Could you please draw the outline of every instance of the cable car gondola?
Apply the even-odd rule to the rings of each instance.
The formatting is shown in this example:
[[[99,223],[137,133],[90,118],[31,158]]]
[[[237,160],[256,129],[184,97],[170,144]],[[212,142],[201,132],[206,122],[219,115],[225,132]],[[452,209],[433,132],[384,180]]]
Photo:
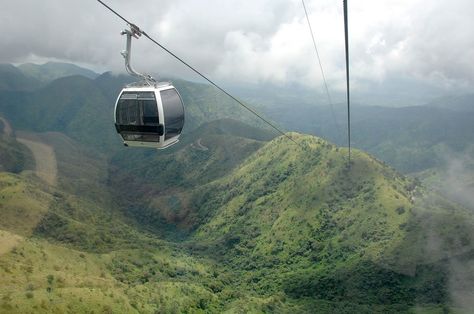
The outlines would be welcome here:
[[[121,53],[125,59],[126,68],[128,73],[135,76],[140,77],[143,81],[130,84],[123,88],[118,97],[115,106],[115,128],[122,138],[125,146],[148,147],[163,149],[168,147],[178,142],[184,123],[184,108],[181,96],[171,83],[167,82],[156,82],[151,76],[138,73],[130,66],[131,44],[131,36],[137,37],[141,35],[141,31],[135,26],[131,24],[131,31],[125,30],[121,33],[127,35],[127,41],[126,50]]]

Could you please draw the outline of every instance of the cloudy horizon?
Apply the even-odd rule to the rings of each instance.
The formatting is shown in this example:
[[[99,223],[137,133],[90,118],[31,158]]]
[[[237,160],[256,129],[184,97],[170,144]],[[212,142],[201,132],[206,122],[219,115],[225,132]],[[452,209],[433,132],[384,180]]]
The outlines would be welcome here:
[[[215,79],[236,84],[300,84],[308,86],[321,85],[322,78],[313,47],[301,1],[293,0],[218,1],[214,0],[194,1],[185,0],[143,1],[107,0],[108,4],[144,30],[154,38],[204,73]],[[474,7],[474,2],[466,0],[423,2],[419,0],[391,0],[385,1],[367,0],[361,2],[349,1],[349,15],[352,88],[362,90],[368,86],[406,79],[445,90],[468,90],[474,88],[474,22],[471,17]],[[20,0],[0,3],[0,23],[5,31],[1,34],[4,47],[0,53],[0,63],[13,63],[63,61],[89,66],[98,71],[124,72],[123,59],[120,55],[126,41],[119,33],[127,25],[96,1],[90,0],[78,3],[58,0]],[[342,1],[305,0],[326,76],[332,90],[341,92],[344,88],[344,53]],[[154,73],[170,73],[186,79],[197,79],[193,73],[146,39],[134,40],[132,62],[139,71]]]

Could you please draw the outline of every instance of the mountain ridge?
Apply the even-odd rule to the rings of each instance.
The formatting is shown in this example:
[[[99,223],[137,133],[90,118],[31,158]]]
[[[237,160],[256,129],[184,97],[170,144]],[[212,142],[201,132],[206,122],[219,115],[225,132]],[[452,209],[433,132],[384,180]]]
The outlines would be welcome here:
[[[69,63],[57,62],[48,62],[43,64],[25,63],[18,66],[18,69],[26,76],[44,83],[50,82],[59,78],[69,76],[78,75],[93,79],[94,79],[100,75],[93,71],[83,67],[80,67],[74,64]]]
[[[0,275],[7,283],[0,286],[0,309],[11,312],[90,311],[144,313],[165,312],[250,312],[393,313],[422,311],[437,313],[455,308],[459,296],[468,293],[470,286],[460,279],[467,278],[474,241],[474,217],[468,210],[429,191],[418,181],[405,177],[379,160],[359,150],[354,150],[352,167],[347,168],[347,150],[318,137],[294,133],[286,133],[304,147],[297,146],[286,138],[228,118],[237,113],[230,109],[221,111],[219,94],[202,85],[176,81],[191,106],[190,115],[194,120],[176,145],[165,151],[123,148],[110,122],[114,98],[127,78],[106,73],[93,80],[78,76],[61,78],[34,92],[0,92],[0,109],[12,123],[13,135],[24,135],[50,146],[54,152],[58,169],[56,185],[50,185],[40,180],[26,163],[15,164],[18,155],[28,161],[29,151],[12,137],[0,139],[11,156],[0,162],[9,172],[0,172],[0,238],[8,244],[0,257]]]
[[[233,267],[240,269],[242,281],[259,291],[283,291],[294,296],[310,296],[332,300],[344,300],[362,303],[399,304],[432,303],[438,298],[448,300],[450,294],[443,288],[445,276],[450,276],[445,260],[473,251],[474,237],[472,230],[474,219],[473,214],[457,205],[443,203],[442,198],[432,203],[427,211],[426,204],[415,199],[431,197],[414,181],[406,178],[364,153],[355,150],[350,170],[346,168],[346,151],[322,140],[309,136],[292,134],[293,139],[310,147],[310,152],[296,148],[284,138],[280,137],[268,143],[227,176],[195,194],[193,202],[200,221],[189,245],[197,249],[211,252]],[[424,237],[435,232],[441,246],[432,251],[421,249],[429,243]],[[448,230],[457,225],[459,229],[453,236]],[[427,217],[432,223],[417,228]],[[356,283],[351,283],[350,276],[358,277]]]

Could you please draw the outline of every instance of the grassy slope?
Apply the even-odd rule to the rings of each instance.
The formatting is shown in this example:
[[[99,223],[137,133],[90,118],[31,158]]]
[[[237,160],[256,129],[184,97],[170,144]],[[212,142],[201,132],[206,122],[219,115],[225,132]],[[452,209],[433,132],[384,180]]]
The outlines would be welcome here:
[[[0,311],[23,313],[31,311],[48,313],[52,311],[69,312],[88,312],[98,309],[105,312],[179,312],[183,309],[196,309],[220,306],[212,291],[204,285],[211,270],[217,269],[208,262],[192,257],[168,244],[125,223],[120,213],[106,191],[98,178],[107,168],[100,164],[100,160],[89,160],[86,149],[60,133],[35,134],[36,139],[52,145],[55,149],[58,160],[59,180],[58,188],[46,185],[28,171],[16,175],[5,172],[0,173],[0,272],[2,283],[0,287]],[[94,191],[83,190],[87,184],[94,184]]]
[[[232,274],[211,260],[188,254],[174,244],[164,242],[150,235],[124,224],[119,211],[104,207],[94,201],[94,195],[85,194],[81,196],[64,191],[70,186],[61,184],[66,178],[60,177],[59,187],[55,188],[44,184],[28,171],[18,175],[0,172],[0,274],[2,281],[0,288],[0,312],[19,313],[35,312],[48,313],[52,311],[67,312],[87,312],[91,311],[145,313],[178,313],[185,310],[192,313],[221,312],[231,300],[235,300],[245,295],[234,295],[235,287],[232,283]],[[59,170],[60,176],[64,173],[60,162]],[[47,134],[50,143],[58,139],[51,139],[51,134]]]
[[[443,303],[447,301],[445,276],[446,270],[442,263],[432,264],[445,256],[432,254],[430,258],[423,258],[426,251],[415,251],[426,246],[426,233],[429,228],[415,228],[416,223],[426,220],[421,208],[444,226],[438,235],[452,245],[450,249],[442,248],[438,252],[447,252],[451,256],[472,250],[473,234],[468,232],[474,220],[470,214],[452,204],[440,204],[441,200],[433,201],[430,207],[414,202],[415,194],[422,192],[413,183],[362,152],[355,151],[350,172],[345,167],[345,151],[317,138],[293,134],[306,150],[291,146],[281,137],[266,145],[230,175],[201,189],[192,201],[196,213],[197,229],[192,246],[201,250],[206,245],[213,254],[241,273],[239,282],[263,293],[283,291],[292,296],[309,296],[328,300],[375,304],[404,304],[405,309],[416,303]],[[453,228],[460,228],[466,232],[453,232]],[[412,238],[420,240],[413,244]]]
[[[69,289],[83,288],[83,304],[71,295],[61,295],[64,305],[83,311],[99,308],[95,281],[80,288],[80,282],[89,281],[88,272],[81,270],[83,258],[89,263],[94,278],[101,269],[100,276],[115,286],[103,286],[100,291],[125,296],[124,304],[102,295],[104,311],[116,310],[115,301],[124,310],[149,312],[194,311],[276,311],[365,312],[397,310],[397,302],[408,304],[445,302],[445,267],[436,260],[470,251],[472,217],[452,204],[439,205],[442,199],[418,205],[411,202],[413,184],[364,154],[357,152],[351,180],[347,182],[343,162],[344,151],[315,138],[299,138],[311,145],[310,154],[304,153],[280,139],[252,155],[267,139],[248,136],[239,126],[236,134],[211,125],[207,135],[205,130],[188,134],[174,150],[158,154],[154,151],[123,150],[109,166],[106,159],[63,135],[54,133],[40,135],[41,139],[55,147],[60,175],[58,188],[45,187],[27,172],[20,175],[4,174],[0,201],[5,239],[20,249],[28,244],[22,256],[15,249],[0,257],[0,263],[33,265],[38,248],[45,245],[53,258],[70,254],[70,269],[77,269],[79,279],[68,284]],[[32,107],[27,125],[18,110],[16,124],[30,129],[45,115],[53,114],[39,130],[66,129],[72,137],[93,147],[118,144],[97,133],[101,128],[99,117],[109,116],[108,95],[82,78],[69,78],[50,85],[61,88],[30,94],[14,94],[14,106],[38,99],[52,107],[46,110]],[[144,203],[162,215],[197,231],[190,253],[172,244],[158,240],[143,231],[142,227],[125,223],[117,204],[106,190],[110,182],[104,169],[108,167],[114,179],[122,179],[121,186],[130,187],[128,179],[145,179],[135,184],[135,200],[149,198]],[[38,277],[31,288],[21,280],[11,299],[6,290],[2,291],[4,308],[20,312],[42,304],[44,290],[58,291],[47,280],[52,271],[50,261],[32,272]],[[27,268],[19,268],[11,273],[3,272],[10,282],[28,274]],[[191,250],[208,246],[211,259],[198,257]],[[142,207],[136,207],[143,221],[157,222]],[[120,178],[115,172],[117,164],[132,175]],[[202,144],[209,148],[208,152],[193,148],[203,133]],[[434,236],[442,239],[440,248],[434,247],[427,241]],[[77,104],[78,116],[69,116],[68,108]],[[71,95],[76,79],[80,81],[77,95]],[[438,235],[426,231],[444,225]],[[88,102],[79,96],[90,92],[92,96]],[[397,251],[400,256],[415,256],[409,260],[397,258]],[[19,244],[17,233],[27,238]],[[59,98],[46,95],[57,90]],[[56,299],[52,300],[44,306],[55,306]],[[56,103],[55,99],[67,100],[67,104]],[[30,224],[24,225],[25,217],[31,217]],[[25,294],[34,289],[33,299]],[[429,261],[421,258],[431,252]],[[409,309],[404,304],[398,310]],[[202,113],[201,119],[211,118]],[[233,169],[230,175],[219,179]]]
[[[0,174],[0,224],[1,240],[0,272],[4,283],[0,289],[1,298],[0,308],[5,311],[22,313],[32,310],[36,312],[66,311],[75,312],[86,312],[97,309],[107,312],[180,312],[184,310],[201,312],[205,310],[219,312],[229,300],[235,300],[229,274],[212,261],[188,254],[174,244],[169,244],[141,231],[139,226],[126,224],[117,203],[108,190],[107,159],[63,134],[54,132],[38,133],[21,132],[24,137],[52,146],[58,163],[58,185],[54,187],[45,185],[28,170],[16,175],[4,172]],[[250,129],[230,121],[214,123],[208,127],[216,131],[246,134]],[[264,133],[254,135],[261,140],[270,136]],[[244,146],[245,139],[231,143]],[[259,146],[252,143],[251,152]],[[190,140],[187,147],[195,142]]]
[[[110,201],[97,201],[95,194],[82,193],[69,182],[80,171],[75,167],[87,164],[86,173],[92,174],[103,167],[99,162],[87,162],[87,150],[62,135],[44,134],[40,138],[55,147],[59,162],[59,186],[55,188],[44,185],[28,172],[17,175],[3,173],[0,178],[1,238],[9,246],[0,258],[0,271],[7,284],[2,285],[0,306],[9,312],[42,311],[85,312],[92,309],[113,312],[194,312],[310,312],[316,309],[322,313],[409,311],[410,305],[397,305],[391,294],[398,295],[408,285],[426,289],[428,285],[424,280],[432,275],[428,268],[425,275],[412,277],[389,270],[383,273],[381,265],[389,265],[383,255],[404,245],[404,233],[398,224],[409,223],[411,203],[412,183],[364,154],[356,151],[350,180],[359,182],[355,191],[351,191],[351,182],[345,182],[344,151],[316,138],[293,135],[307,146],[308,151],[300,151],[280,137],[252,155],[229,175],[199,190],[190,203],[200,207],[195,217],[184,218],[197,229],[195,239],[184,248],[177,244],[167,243],[124,223],[121,215]],[[209,246],[213,253],[200,258],[203,246]],[[423,307],[435,314],[441,308],[437,305]],[[74,158],[63,153],[75,146]],[[97,181],[97,177],[83,176],[83,180]],[[331,291],[332,295],[320,295],[317,291]],[[420,303],[435,303],[440,300],[424,300]],[[351,287],[347,276],[356,279]],[[384,294],[374,293],[375,289],[382,290]],[[404,205],[405,212],[396,209]],[[198,254],[192,252],[198,247]]]
[[[38,237],[30,238],[21,238],[11,233],[0,230],[1,243],[8,239],[16,243],[8,253],[0,255],[0,274],[2,278],[0,308],[0,312],[17,313],[48,313],[52,312],[87,313],[94,311],[109,313],[178,313],[184,310],[200,313],[200,309],[216,310],[221,306],[211,289],[205,286],[206,278],[214,278],[212,272],[216,269],[204,261],[191,257],[177,250],[170,249],[156,241],[152,246],[142,247],[138,250],[126,249],[117,249],[111,252],[102,254],[84,252],[73,248],[55,245]]]

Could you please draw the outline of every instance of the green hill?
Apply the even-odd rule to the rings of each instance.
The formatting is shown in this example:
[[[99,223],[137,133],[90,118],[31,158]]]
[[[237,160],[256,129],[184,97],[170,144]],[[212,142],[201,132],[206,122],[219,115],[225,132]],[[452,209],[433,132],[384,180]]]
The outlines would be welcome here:
[[[27,172],[20,175],[14,175],[2,172],[0,176],[0,273],[2,280],[0,287],[0,312],[14,313],[89,312],[93,311],[131,313],[143,312],[147,313],[192,310],[220,308],[217,298],[205,285],[213,269],[212,262],[194,257],[168,244],[125,223],[118,210],[111,207],[105,207],[89,200],[46,185]]]
[[[126,76],[114,76],[109,73],[105,73],[93,80],[79,75],[60,78],[33,92],[0,92],[0,113],[6,117],[16,129],[39,132],[51,131],[64,133],[75,140],[112,155],[120,149],[120,140],[113,127],[113,110],[117,95],[125,84],[130,82],[130,78]],[[221,93],[206,85],[176,80],[175,84],[183,98],[186,112],[186,123],[183,133],[189,134],[202,124],[218,119],[226,118],[237,119],[261,127],[261,123],[256,120],[238,105],[229,100]]]
[[[177,224],[183,232],[189,229],[188,224],[181,219],[186,214],[186,208],[190,208],[189,200],[193,190],[227,174],[274,136],[271,132],[256,128],[231,119],[223,119],[204,124],[191,133],[183,135],[181,141],[172,148],[162,151],[146,149],[125,149],[110,159],[110,186],[118,194],[135,218],[141,223],[161,232]]]
[[[238,120],[244,123],[262,128],[267,128],[269,127],[234,101],[212,86],[200,83],[194,83],[177,79],[172,81],[174,85],[182,96],[187,116],[186,121],[185,133],[196,128],[205,122],[209,122],[220,119],[229,118],[234,120]],[[257,109],[255,103],[251,107]]]
[[[217,297],[204,286],[212,269],[212,262],[191,256],[179,248],[165,242],[146,232],[123,215],[123,211],[107,186],[107,160],[99,158],[88,148],[60,133],[39,133],[17,132],[17,136],[52,147],[57,165],[57,186],[50,185],[34,175],[33,171],[22,169],[21,173],[0,172],[0,276],[2,280],[0,287],[0,312],[21,313],[33,311],[38,313],[63,312],[89,312],[94,311],[135,313],[140,312],[153,313],[159,310],[165,312],[205,308],[218,308]]]
[[[57,71],[58,81],[48,81],[46,86],[27,76],[17,68],[11,65],[1,65],[0,70],[0,111],[20,129],[40,131],[57,131],[64,132],[73,138],[104,151],[114,150],[119,142],[110,121],[114,103],[121,88],[133,79],[128,76],[105,73],[97,77],[81,73],[83,69],[73,65],[51,63],[40,66],[32,65],[25,65],[18,67],[24,70],[29,67],[45,69],[49,67],[53,69],[63,67],[71,70]],[[472,94],[440,98],[429,105],[393,108],[357,105],[352,117],[353,131],[353,143],[355,147],[368,151],[397,169],[405,173],[417,172],[442,165],[444,156],[450,151],[461,153],[466,151],[472,143],[470,135],[474,132],[473,125],[473,105]],[[335,121],[328,106],[299,105],[299,99],[290,98],[282,105],[271,103],[263,107],[256,104],[252,104],[286,129],[315,135],[329,140],[339,145],[345,145],[345,132],[343,127],[346,115],[344,106],[335,105]],[[201,124],[218,119],[229,118],[260,127],[265,127],[260,121],[211,86],[174,79],[174,83],[180,92],[185,103],[187,117],[184,133],[191,133]],[[72,74],[77,76],[64,78]],[[98,131],[104,135],[97,136]]]
[[[69,310],[79,312],[100,308],[104,311],[139,312],[237,312],[243,309],[248,312],[367,312],[406,312],[416,308],[435,313],[451,301],[448,286],[450,258],[464,258],[472,249],[472,215],[440,198],[423,201],[424,189],[362,152],[354,151],[351,169],[346,168],[346,151],[315,137],[289,134],[305,148],[297,147],[282,136],[266,143],[272,136],[228,120],[207,124],[172,153],[130,151],[140,154],[147,152],[161,168],[167,158],[184,169],[181,182],[161,182],[171,177],[172,171],[146,176],[145,168],[156,171],[151,158],[138,168],[123,167],[129,174],[128,180],[114,186],[111,181],[120,176],[113,171],[120,161],[101,161],[79,143],[55,133],[35,134],[35,138],[53,147],[58,161],[58,187],[45,185],[28,171],[17,175],[1,173],[0,180],[1,237],[7,252],[0,256],[0,274],[10,285],[0,287],[3,297],[0,306],[10,312],[23,312],[33,308],[41,312]],[[228,164],[211,161],[224,170],[218,175],[208,174],[205,165],[215,158],[226,158],[225,144],[234,149],[227,156],[237,158]],[[170,228],[165,236],[173,242],[163,241],[161,228],[174,223],[186,233]],[[434,230],[441,246],[434,248],[427,245],[434,235],[428,230]],[[216,134],[198,144],[199,135]],[[127,188],[135,192],[127,195],[128,202],[121,201]],[[210,153],[201,161],[193,153]],[[142,219],[130,220],[128,211],[135,211],[133,217]],[[151,210],[165,220],[154,219]]]
[[[354,150],[350,169],[346,163],[347,150],[313,136],[289,133],[302,147],[258,127],[258,123],[243,116],[238,107],[208,86],[176,80],[176,84],[186,103],[187,123],[179,143],[167,150],[125,148],[113,130],[112,113],[115,97],[129,78],[106,73],[94,79],[78,76],[61,78],[33,91],[0,91],[0,113],[12,123],[13,135],[0,134],[0,312],[15,313],[35,312],[216,313],[266,312],[289,313],[447,313],[459,306],[469,307],[474,279],[470,274],[474,240],[474,217],[470,211],[432,192],[362,151]],[[379,129],[382,138],[388,136],[382,124],[394,130],[405,114],[393,114],[393,122],[382,111]],[[428,137],[433,124],[416,125],[422,132],[414,134],[430,143],[438,143],[438,136]],[[38,168],[44,162],[54,163],[54,180],[45,180]],[[407,109],[415,125],[426,109]],[[441,121],[457,119],[455,115],[443,117],[443,108],[433,114]],[[453,135],[470,129],[462,118]],[[48,149],[36,153],[32,142]],[[373,136],[366,141],[378,145]]]
[[[291,296],[300,298],[304,296],[331,301],[343,301],[364,304],[377,304],[402,309],[417,304],[442,304],[448,301],[449,295],[446,279],[449,271],[445,260],[472,250],[474,217],[470,212],[432,195],[428,205],[423,197],[423,190],[412,181],[403,177],[366,154],[355,150],[350,171],[346,167],[346,151],[317,138],[292,134],[306,149],[299,149],[281,137],[272,141],[253,155],[233,173],[200,189],[191,201],[196,229],[191,246],[218,256],[220,261],[240,273],[239,282],[261,293],[284,291]],[[428,235],[437,238],[439,247],[430,251]]]
[[[272,135],[254,132],[234,121],[224,120],[207,125],[174,152],[154,156],[159,164],[166,156],[185,169],[182,173],[195,180],[183,178],[181,182],[163,182],[171,172],[145,177],[143,170],[129,168],[128,182],[144,176],[142,183],[120,184],[121,190],[107,189],[111,177],[100,172],[117,164],[93,159],[86,148],[61,134],[37,134],[35,138],[53,147],[58,161],[58,187],[44,185],[28,171],[18,175],[2,173],[0,179],[1,237],[7,252],[0,256],[0,273],[10,285],[0,287],[5,297],[0,306],[10,312],[23,312],[33,308],[41,312],[69,310],[79,312],[100,308],[104,311],[138,312],[173,311],[235,312],[241,309],[252,312],[313,312],[405,312],[415,308],[436,312],[451,301],[448,287],[450,259],[462,258],[472,250],[473,217],[464,210],[437,197],[422,199],[424,189],[364,153],[355,150],[350,170],[346,166],[346,151],[315,137],[289,134],[305,148],[296,146],[285,138],[279,137],[265,144]],[[231,155],[242,154],[218,176],[199,179],[206,172],[205,163],[197,164],[200,173],[193,173],[192,167],[197,155],[186,161],[187,154],[209,152],[208,161],[215,155],[224,158],[218,133],[234,148]],[[131,203],[119,201],[125,190],[124,185],[135,191],[135,200],[171,221],[156,221],[145,207],[135,208],[139,223],[126,219]],[[174,242],[167,242],[156,237],[161,231],[146,226],[162,227],[171,222],[187,230],[186,235],[169,228],[166,237]],[[196,138],[209,133],[217,134],[198,149]],[[434,234],[439,240],[439,248],[428,246]],[[88,190],[84,187],[95,184]]]
[[[48,82],[64,77],[78,75],[93,79],[100,75],[88,69],[80,67],[76,65],[68,63],[52,62],[48,62],[40,65],[39,64],[27,63],[19,65],[18,68],[25,76],[35,79],[42,82]]]
[[[0,171],[16,173],[20,172],[26,169],[31,169],[34,162],[32,159],[31,153],[22,145],[11,139],[0,135]]]
[[[14,66],[10,64],[0,64],[0,92],[9,91],[27,91],[36,89],[41,86],[40,82],[36,79],[25,76],[19,69]]]

